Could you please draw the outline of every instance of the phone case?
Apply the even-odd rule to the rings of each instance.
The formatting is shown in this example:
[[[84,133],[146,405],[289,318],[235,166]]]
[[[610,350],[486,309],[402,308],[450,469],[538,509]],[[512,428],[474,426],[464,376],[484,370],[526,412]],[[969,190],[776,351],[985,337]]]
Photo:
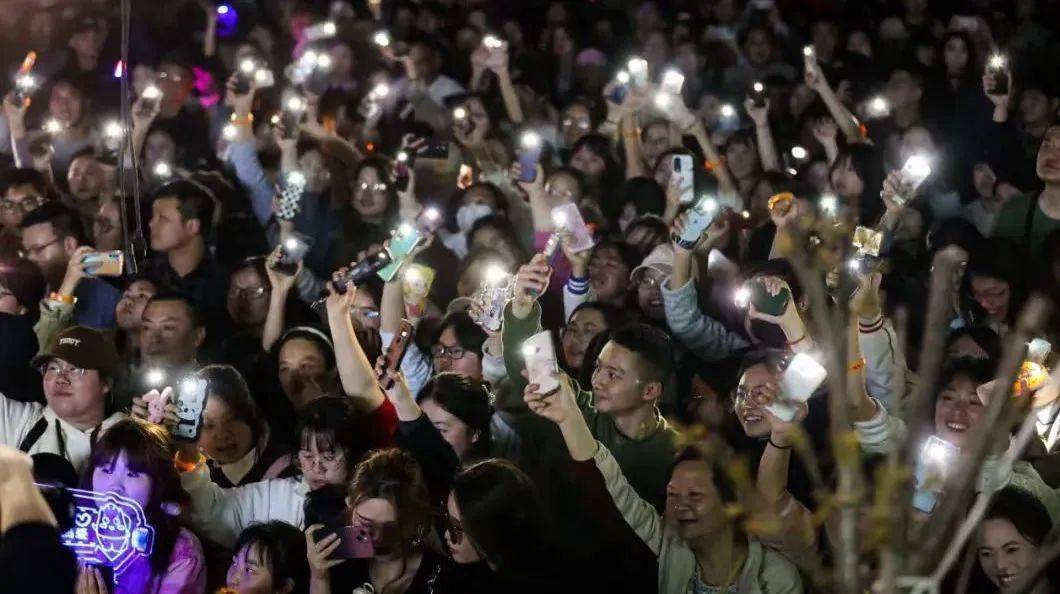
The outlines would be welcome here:
[[[576,253],[591,249],[594,245],[593,237],[576,204],[572,203],[567,203],[554,207],[550,213],[558,228],[562,225],[570,234],[570,250]]]
[[[411,225],[402,224],[398,229],[393,237],[389,240],[385,249],[389,253],[391,262],[379,270],[377,274],[384,281],[391,281],[396,275],[401,265],[412,251],[423,240],[423,235],[420,230]]]
[[[921,161],[918,157],[914,156],[906,160],[901,171],[901,176],[904,182],[910,186],[909,195],[900,197],[896,196],[896,201],[904,203],[913,198],[920,186],[931,174],[931,167],[923,166]]]
[[[303,31],[305,41],[312,42],[333,37],[336,35],[336,28],[335,23],[328,21],[323,21],[307,27]]]
[[[852,240],[852,244],[859,254],[878,257],[882,246],[883,238],[883,233],[863,226],[856,226]]]
[[[766,103],[766,93],[764,87],[759,92],[753,85],[749,93],[749,96],[754,106],[760,108],[765,107]]]
[[[392,263],[392,259],[389,252],[384,249],[367,256],[348,270],[344,277],[340,279],[336,287],[338,294],[342,295],[346,293],[346,285],[351,282],[357,285],[363,282],[373,275],[376,275],[383,268]]]
[[[405,354],[413,336],[414,329],[412,323],[406,319],[402,319],[398,332],[396,332],[386,352],[386,370],[397,370]]]
[[[207,394],[207,381],[200,378],[188,378],[181,381],[177,391],[176,402],[179,423],[172,429],[174,438],[192,441],[198,438],[200,432]]]
[[[407,267],[402,279],[403,295],[406,313],[409,318],[416,319],[423,317],[426,308],[427,298],[436,275],[435,269],[419,264],[412,264]]]
[[[531,336],[524,341],[522,349],[529,382],[539,385],[539,393],[546,394],[556,391],[560,386],[556,375],[559,370],[555,351],[550,330],[546,330]]]
[[[678,176],[680,182],[679,185],[681,191],[680,204],[690,204],[694,199],[694,162],[691,155],[674,155],[671,160],[672,174]]]
[[[520,154],[519,161],[521,170],[519,180],[527,183],[535,181],[536,177],[536,167],[540,158],[541,150],[540,144],[536,147],[530,148],[524,148]]]
[[[280,252],[279,257],[272,267],[277,270],[287,275],[291,275],[295,273],[299,262],[304,258],[310,247],[310,242],[308,237],[297,234],[289,236],[282,241],[280,245]]]
[[[475,321],[485,329],[496,332],[501,329],[503,321],[503,311],[512,290],[513,275],[506,274],[502,280],[491,284],[488,280],[484,280],[480,289],[473,297],[481,306],[482,313],[480,319]]]
[[[629,88],[628,84],[617,83],[614,86],[609,98],[611,102],[620,105],[623,103],[626,96],[628,94]]]
[[[642,87],[646,85],[648,81],[648,66],[646,61],[641,58],[630,59],[627,65],[627,70],[634,86],[638,87]]]
[[[283,184],[280,190],[280,195],[278,201],[276,217],[282,220],[287,221],[293,220],[301,210],[301,199],[305,189],[304,184],[295,184],[288,181]]]
[[[663,75],[660,87],[662,91],[671,95],[680,96],[685,78],[683,74],[674,70],[668,70]]]
[[[704,204],[700,204],[689,210],[689,214],[684,231],[676,240],[681,247],[691,250],[697,245],[702,235],[713,222],[717,214],[716,208],[712,209],[706,208]]]
[[[765,314],[775,316],[782,314],[791,298],[791,294],[789,288],[784,288],[775,295],[771,295],[762,282],[754,282],[752,289],[751,300],[757,310]]]
[[[82,263],[86,264],[86,273],[91,276],[105,276],[114,277],[123,275],[124,265],[124,253],[120,250],[105,252],[94,252],[85,256]]]
[[[334,553],[332,558],[339,559],[369,559],[375,556],[374,545],[370,534],[368,530],[361,526],[356,525],[344,527],[338,531],[341,543]]]
[[[959,448],[933,435],[926,441],[917,460],[915,475],[916,486],[914,491],[913,504],[917,509],[925,513],[930,513],[936,505],[939,493],[945,485],[948,467],[953,463],[959,453]]]

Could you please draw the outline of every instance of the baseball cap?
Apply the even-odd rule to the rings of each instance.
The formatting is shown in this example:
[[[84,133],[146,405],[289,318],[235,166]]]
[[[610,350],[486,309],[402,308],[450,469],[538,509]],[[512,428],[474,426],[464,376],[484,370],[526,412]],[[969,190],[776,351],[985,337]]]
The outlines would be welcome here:
[[[112,340],[99,330],[82,326],[74,326],[59,333],[46,352],[37,355],[31,362],[31,366],[38,367],[53,359],[61,359],[74,366],[86,369],[95,369],[112,378],[118,370],[119,358]]]
[[[641,276],[649,269],[655,270],[662,274],[664,278],[669,277],[673,271],[674,251],[672,246],[669,242],[665,242],[655,247],[644,259],[641,264],[634,268],[630,274],[630,282],[635,284],[639,282]],[[692,272],[693,279],[698,277],[698,267],[693,263]]]

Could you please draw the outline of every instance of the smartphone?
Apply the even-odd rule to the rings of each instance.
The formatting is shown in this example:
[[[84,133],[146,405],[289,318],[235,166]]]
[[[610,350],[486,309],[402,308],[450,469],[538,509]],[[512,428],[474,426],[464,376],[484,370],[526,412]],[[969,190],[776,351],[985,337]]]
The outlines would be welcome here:
[[[434,268],[418,264],[411,264],[406,267],[402,277],[402,284],[403,296],[406,313],[411,319],[419,319],[425,315],[427,298],[436,275]]]
[[[496,332],[500,330],[502,325],[504,308],[511,292],[511,275],[501,270],[501,273],[493,276],[489,276],[483,281],[481,290],[474,297],[482,306],[481,318],[475,321],[487,330]]]
[[[461,190],[467,189],[469,187],[474,183],[474,174],[473,169],[468,165],[463,162],[460,166],[456,183],[456,187]]]
[[[1009,86],[1007,62],[1005,56],[998,54],[994,54],[989,59],[987,68],[993,79],[993,83],[988,90],[991,95],[1005,95],[1009,93]]]
[[[303,31],[305,41],[312,42],[333,37],[337,34],[337,26],[333,21],[326,20],[307,27]]]
[[[594,245],[592,233],[586,224],[576,204],[572,203],[565,203],[552,208],[551,217],[557,229],[564,229],[570,233],[570,250],[576,253],[591,249]]]
[[[273,87],[275,84],[275,80],[273,72],[269,69],[265,68],[260,68],[254,72],[254,81],[258,89],[265,89]]]
[[[14,92],[17,103],[25,103],[37,89],[40,83],[32,73],[37,57],[36,51],[29,51],[26,55],[19,69],[16,74],[14,82]]]
[[[676,96],[680,96],[685,80],[685,76],[680,72],[675,69],[669,69],[663,73],[662,79],[660,85],[660,89],[665,93]]]
[[[672,175],[678,176],[679,182],[679,187],[681,192],[680,199],[681,204],[690,204],[694,199],[694,163],[692,155],[681,155],[672,155],[671,160]]]
[[[418,153],[418,157],[423,159],[444,160],[449,160],[450,144],[447,140],[441,140],[436,139],[427,141],[423,148]]]
[[[249,92],[251,87],[251,83],[254,78],[259,67],[256,61],[250,58],[246,58],[239,63],[235,80],[235,93],[239,95],[243,95]]]
[[[522,345],[522,349],[529,382],[538,385],[540,394],[549,394],[559,389],[559,382],[557,376],[559,369],[551,332],[545,330],[527,338]]]
[[[333,554],[333,559],[369,559],[375,556],[374,545],[370,533],[365,527],[357,525],[342,527],[337,533],[339,536],[341,544],[338,546]]]
[[[914,478],[916,482],[913,498],[913,506],[920,511],[926,513],[931,513],[937,504],[938,496],[944,487],[947,477],[947,471],[956,459],[960,451],[958,447],[932,435],[926,441],[917,460]]]
[[[750,298],[751,302],[757,310],[768,315],[777,316],[783,313],[792,297],[790,290],[786,287],[782,288],[776,295],[771,295],[763,282],[757,280],[752,284]]]
[[[402,223],[388,242],[385,249],[389,253],[391,262],[377,272],[378,276],[385,281],[391,281],[404,261],[413,250],[424,239],[424,235],[413,224]]]
[[[98,276],[117,277],[123,275],[124,265],[124,253],[120,249],[106,252],[94,252],[86,255],[82,261],[86,266],[85,272],[90,276]]]
[[[278,199],[276,217],[281,220],[290,221],[294,219],[300,211],[301,207],[301,199],[306,186],[305,176],[300,171],[293,171],[285,175],[280,190],[280,194]]]
[[[345,275],[337,281],[336,292],[343,296],[346,292],[346,285],[351,282],[355,285],[358,285],[377,273],[386,266],[392,263],[392,259],[390,254],[385,248],[380,251],[370,254],[347,271]]]
[[[414,330],[412,323],[407,319],[402,319],[399,329],[394,335],[392,340],[385,353],[385,365],[384,374],[379,378],[381,381],[386,379],[385,371],[396,371],[399,367],[401,362],[404,357],[413,336]],[[391,387],[387,384],[386,388]]]
[[[634,86],[638,87],[642,87],[648,83],[648,65],[646,60],[642,58],[636,57],[629,60],[626,69]]]
[[[207,381],[201,378],[189,377],[181,381],[177,389],[175,402],[179,419],[178,423],[172,430],[174,439],[193,441],[198,439],[200,433],[207,395]]]
[[[689,215],[683,233],[674,239],[682,248],[691,250],[698,244],[702,235],[715,219],[719,211],[717,200],[709,196],[705,196],[697,204],[688,211]]]
[[[302,97],[296,96],[291,96],[285,101],[283,110],[281,114],[281,121],[283,125],[283,130],[284,138],[293,138],[297,137],[300,125],[304,115],[306,107],[305,101]]]
[[[522,136],[520,141],[522,148],[519,159],[521,171],[519,181],[528,183],[536,180],[536,168],[540,159],[542,148],[542,141],[539,134],[532,132],[525,132]]]
[[[765,408],[780,419],[789,422],[794,418],[797,411],[797,404],[806,402],[820,386],[823,382],[827,374],[825,368],[810,356],[804,353],[797,353],[792,358],[781,375],[779,385],[779,394],[777,400]]]
[[[611,102],[621,105],[629,91],[629,85],[631,78],[628,72],[624,70],[620,70],[616,75],[612,92],[609,97]]]
[[[879,256],[883,240],[883,232],[862,226],[856,226],[852,240],[852,245],[860,255]]]
[[[762,108],[766,106],[766,95],[764,83],[756,80],[752,85],[749,93],[749,97],[752,103],[755,107]]]
[[[402,192],[407,191],[410,181],[410,175],[411,157],[409,153],[405,151],[401,151],[396,154],[394,165],[394,172],[395,184],[397,191]]]
[[[920,155],[913,155],[908,158],[901,169],[901,176],[904,183],[909,186],[908,195],[902,194],[895,194],[893,200],[900,205],[904,204],[913,198],[922,183],[931,175],[932,169],[927,158]]]
[[[299,234],[292,234],[284,239],[280,245],[279,258],[270,266],[274,269],[288,276],[295,274],[297,272],[298,264],[304,258],[310,247],[310,243],[307,237]]]

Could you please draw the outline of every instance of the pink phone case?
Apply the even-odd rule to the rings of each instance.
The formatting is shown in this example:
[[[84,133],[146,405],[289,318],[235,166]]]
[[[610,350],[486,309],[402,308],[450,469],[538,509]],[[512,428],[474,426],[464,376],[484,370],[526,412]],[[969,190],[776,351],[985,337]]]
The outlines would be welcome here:
[[[525,340],[522,348],[529,382],[539,386],[538,392],[542,394],[548,394],[558,389],[559,383],[556,375],[558,371],[558,364],[551,334],[547,329],[530,337]]]
[[[367,529],[361,526],[354,525],[341,528],[338,534],[341,540],[341,544],[334,553],[334,557],[338,559],[367,559],[375,556],[374,545],[370,534]]]
[[[576,204],[572,203],[567,203],[554,207],[551,212],[554,223],[558,216],[563,222],[563,226],[571,235],[571,244],[570,248],[572,252],[579,252],[591,249],[594,245],[594,241],[592,235],[581,214]]]

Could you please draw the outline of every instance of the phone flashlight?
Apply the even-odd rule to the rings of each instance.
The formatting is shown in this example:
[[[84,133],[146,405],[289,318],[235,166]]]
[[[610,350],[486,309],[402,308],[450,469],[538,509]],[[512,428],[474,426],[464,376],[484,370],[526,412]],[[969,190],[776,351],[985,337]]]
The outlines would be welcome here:
[[[120,138],[123,133],[123,127],[119,122],[111,120],[105,123],[103,130],[105,136],[112,139]]]
[[[723,104],[720,108],[720,115],[724,118],[732,118],[736,116],[736,111],[734,107],[730,104]]]
[[[222,130],[222,135],[224,139],[230,141],[235,140],[238,134],[238,129],[235,125],[230,123],[225,125]]]
[[[330,69],[332,64],[332,60],[329,54],[320,54],[315,60],[315,64],[317,68],[324,69]]]
[[[805,58],[811,58],[815,56],[815,49],[813,45],[807,45],[803,47],[802,53]]]
[[[850,258],[847,263],[847,266],[850,271],[854,273],[861,273],[861,263],[859,259],[855,258]]]
[[[37,85],[37,79],[33,74],[29,73],[17,75],[15,82],[17,89],[25,94],[35,89]]]
[[[405,270],[403,275],[403,279],[407,282],[412,283],[421,283],[424,279],[423,275],[420,270],[415,267],[410,267]]]
[[[799,145],[794,145],[790,150],[792,157],[799,161],[805,160],[809,155],[807,150],[803,147]]]
[[[664,92],[660,92],[655,95],[654,99],[654,103],[657,108],[661,110],[668,109],[672,103],[672,100],[670,95]]]
[[[384,31],[379,31],[374,34],[373,38],[373,42],[378,46],[382,48],[390,47],[389,46],[391,42],[390,37],[388,33]]]
[[[750,288],[746,286],[742,286],[736,290],[733,296],[734,304],[740,308],[747,308],[750,302],[751,294]]]
[[[384,98],[388,95],[390,90],[388,84],[384,83],[377,83],[373,88],[371,92],[371,96],[376,100]]]
[[[46,133],[54,135],[60,133],[64,128],[61,122],[54,118],[50,118],[43,123],[43,128]]]
[[[144,378],[147,385],[153,387],[158,388],[162,387],[163,383],[165,382],[166,376],[165,372],[159,368],[150,368],[145,373]]]
[[[670,69],[665,71],[662,78],[661,85],[663,88],[675,93],[679,93],[685,80],[685,76],[676,70]]]
[[[322,24],[322,30],[326,36],[333,36],[337,34],[337,27],[335,23],[331,21],[327,21]]]
[[[246,75],[251,75],[255,71],[257,67],[256,62],[252,59],[248,58],[240,61],[239,68],[240,72]]]
[[[482,41],[483,45],[489,49],[497,49],[503,46],[503,41],[494,35],[485,35]]]
[[[757,81],[753,83],[752,88],[755,93],[763,93],[764,91],[764,84],[761,82]]]
[[[524,132],[520,140],[521,146],[525,149],[537,149],[541,144],[541,136],[535,132]]]
[[[456,107],[453,111],[453,118],[456,120],[463,120],[467,118],[467,112],[466,108],[462,107]]]
[[[1044,339],[1040,338],[1033,338],[1028,344],[1028,350],[1026,358],[1031,361],[1038,363],[1044,363],[1046,359],[1051,352],[1052,348],[1051,343]]]
[[[485,270],[484,275],[486,283],[490,286],[498,286],[507,280],[508,273],[502,265],[495,263],[490,263]]]
[[[645,59],[637,57],[629,60],[627,64],[627,69],[633,81],[637,86],[641,86],[647,83],[648,67],[647,61]]]
[[[557,211],[552,213],[552,220],[554,224],[557,229],[562,229],[566,228],[567,222],[567,217],[566,213],[561,211]]]
[[[1006,56],[999,54],[993,54],[989,59],[988,65],[990,69],[997,70],[1002,70],[1006,67],[1007,63]]]
[[[834,217],[838,210],[838,199],[836,195],[829,193],[822,195],[819,201],[819,207],[824,214]]]
[[[616,73],[615,80],[620,84],[624,85],[630,83],[630,74],[625,70],[621,70]]]
[[[433,223],[439,221],[441,217],[441,213],[437,208],[433,207],[428,207],[423,210],[422,216],[427,220]]]
[[[152,84],[146,87],[142,93],[142,97],[147,100],[153,101],[159,99],[162,94],[161,90],[156,86]]]
[[[156,177],[160,179],[167,179],[171,177],[173,173],[172,166],[168,162],[160,161],[153,166],[153,172]]]
[[[300,171],[292,171],[287,174],[286,179],[287,185],[300,187],[304,187],[307,182],[306,176]]]
[[[306,102],[304,98],[297,96],[290,96],[285,102],[285,107],[288,111],[295,112],[299,112],[303,111],[306,107]]]

